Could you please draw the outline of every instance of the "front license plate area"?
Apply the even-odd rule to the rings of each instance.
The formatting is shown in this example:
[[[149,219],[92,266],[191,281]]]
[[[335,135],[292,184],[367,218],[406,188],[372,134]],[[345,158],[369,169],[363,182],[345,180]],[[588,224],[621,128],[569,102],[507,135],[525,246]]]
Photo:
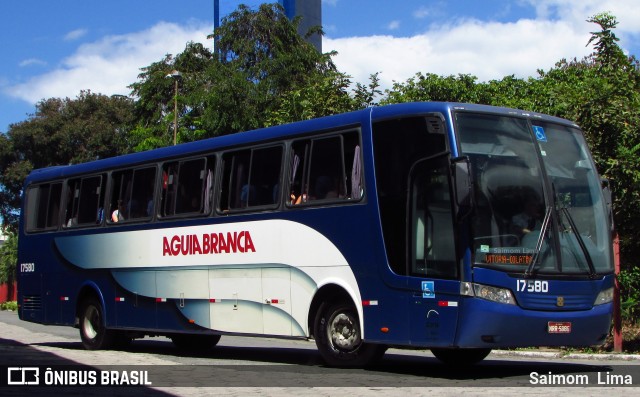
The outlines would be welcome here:
[[[553,334],[567,334],[571,333],[572,326],[571,322],[548,322],[548,333]]]

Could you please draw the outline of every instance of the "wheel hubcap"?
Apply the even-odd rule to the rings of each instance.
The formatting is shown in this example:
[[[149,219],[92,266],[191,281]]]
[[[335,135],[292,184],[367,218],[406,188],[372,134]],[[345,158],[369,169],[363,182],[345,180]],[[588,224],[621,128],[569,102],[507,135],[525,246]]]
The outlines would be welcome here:
[[[329,325],[330,340],[335,347],[340,350],[351,351],[358,347],[360,343],[359,331],[354,320],[348,315],[344,313],[338,313],[332,320]]]
[[[94,306],[89,306],[86,310],[83,323],[83,329],[86,336],[90,339],[94,339],[98,333],[97,329],[99,329],[100,323],[99,314],[97,310]]]

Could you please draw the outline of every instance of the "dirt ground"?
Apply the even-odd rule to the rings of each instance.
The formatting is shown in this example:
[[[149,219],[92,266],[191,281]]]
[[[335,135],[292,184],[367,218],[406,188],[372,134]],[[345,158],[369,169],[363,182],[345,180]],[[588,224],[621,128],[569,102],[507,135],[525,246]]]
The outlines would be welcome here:
[[[628,353],[640,353],[640,323],[623,323],[622,329],[623,341],[623,352]],[[606,352],[613,352],[613,330],[611,334],[607,339],[605,343],[596,350]]]

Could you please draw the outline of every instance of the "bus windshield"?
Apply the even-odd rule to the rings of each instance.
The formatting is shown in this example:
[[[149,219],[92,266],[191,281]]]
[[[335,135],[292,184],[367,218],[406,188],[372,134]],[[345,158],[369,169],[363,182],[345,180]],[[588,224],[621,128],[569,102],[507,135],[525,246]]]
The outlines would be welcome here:
[[[512,272],[574,275],[610,272],[612,268],[610,257],[611,241],[606,219],[607,209],[603,202],[600,182],[581,131],[571,126],[539,121],[533,122],[517,117],[460,112],[455,115],[462,153],[471,159],[475,183],[476,210],[472,223],[474,266],[490,267]]]

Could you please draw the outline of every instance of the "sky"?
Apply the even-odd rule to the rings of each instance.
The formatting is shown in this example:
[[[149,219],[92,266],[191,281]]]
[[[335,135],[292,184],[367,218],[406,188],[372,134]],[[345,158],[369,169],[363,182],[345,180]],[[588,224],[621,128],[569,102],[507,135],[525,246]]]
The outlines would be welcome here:
[[[640,6],[633,0],[322,0],[323,52],[337,50],[334,60],[339,70],[352,76],[352,81],[367,84],[369,75],[378,72],[383,88],[391,88],[394,82],[404,82],[419,72],[443,75],[470,74],[485,82],[511,75],[521,78],[537,76],[537,69],[549,70],[560,59],[580,59],[594,50],[586,43],[599,26],[585,21],[597,13],[608,11],[619,21],[615,34],[620,38],[619,44],[627,54],[640,57]],[[130,95],[129,85],[136,82],[140,69],[162,59],[167,54],[176,54],[183,51],[187,42],[194,41],[213,47],[213,42],[205,37],[213,31],[213,0],[63,0],[53,1],[31,0],[5,0],[0,15],[0,47],[3,56],[0,65],[0,132],[8,132],[10,124],[26,120],[34,113],[37,102],[49,98],[76,98],[82,89],[107,95]],[[231,12],[241,3],[257,8],[263,1],[255,0],[236,1],[220,0],[221,17]]]

